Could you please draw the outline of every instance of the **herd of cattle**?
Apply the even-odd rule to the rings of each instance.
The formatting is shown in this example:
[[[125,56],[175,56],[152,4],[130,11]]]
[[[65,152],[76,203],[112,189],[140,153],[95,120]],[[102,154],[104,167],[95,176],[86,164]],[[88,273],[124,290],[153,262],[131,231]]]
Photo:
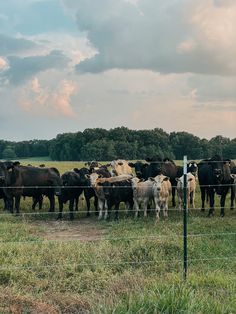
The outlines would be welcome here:
[[[168,214],[168,200],[172,194],[172,205],[176,207],[175,196],[177,190],[179,208],[182,209],[183,199],[183,168],[175,164],[172,160],[156,156],[152,158],[147,158],[145,162],[138,161],[134,163],[123,160],[116,160],[106,165],[102,165],[97,162],[89,162],[82,169],[75,168],[60,175],[59,171],[53,167],[22,165],[18,162],[4,161],[0,162],[0,197],[4,202],[5,209],[19,214],[21,197],[33,197],[32,210],[38,205],[41,210],[44,196],[48,197],[50,205],[49,211],[53,212],[55,208],[55,194],[58,198],[59,208],[59,214],[58,218],[62,218],[63,205],[69,202],[70,219],[74,218],[73,210],[78,210],[79,197],[83,194],[87,204],[87,216],[90,216],[90,200],[94,198],[94,206],[100,220],[104,216],[105,220],[110,217],[111,209],[115,208],[115,218],[118,218],[120,203],[124,202],[126,210],[134,209],[136,218],[142,208],[146,217],[148,209],[152,206],[156,213],[157,221],[160,217],[161,209],[165,218]],[[201,210],[205,211],[205,199],[209,200],[209,216],[214,214],[214,194],[220,195],[221,214],[223,218],[226,195],[231,189],[231,210],[234,206],[236,181],[236,166],[234,162],[228,159],[224,161],[220,156],[216,155],[211,158],[203,160],[198,163],[193,161],[187,164],[187,194],[189,205],[193,207],[197,180],[200,186],[202,203]]]

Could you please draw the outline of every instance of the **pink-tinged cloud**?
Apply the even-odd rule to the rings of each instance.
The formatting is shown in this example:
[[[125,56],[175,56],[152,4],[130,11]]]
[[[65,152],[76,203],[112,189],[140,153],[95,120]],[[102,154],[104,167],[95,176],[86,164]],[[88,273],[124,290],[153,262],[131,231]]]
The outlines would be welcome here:
[[[71,117],[75,116],[75,114],[72,107],[70,103],[71,96],[75,93],[76,87],[75,83],[71,81],[66,81],[66,80],[61,82],[59,87],[59,91],[53,94],[52,97],[52,102],[55,108],[55,110],[59,110],[60,113],[65,116]]]
[[[5,59],[1,57],[0,58],[0,71],[6,69],[7,67],[7,63]]]
[[[71,117],[75,117],[76,115],[72,107],[71,102],[71,98],[76,90],[76,86],[74,82],[66,80],[64,80],[58,83],[58,87],[53,89],[48,87],[42,87],[39,82],[38,78],[35,78],[26,85],[21,93],[19,105],[23,111],[29,112],[34,115],[58,116]]]
[[[179,44],[177,48],[177,52],[181,54],[184,53],[188,53],[192,51],[196,48],[196,42],[192,39],[188,39],[184,41]]]

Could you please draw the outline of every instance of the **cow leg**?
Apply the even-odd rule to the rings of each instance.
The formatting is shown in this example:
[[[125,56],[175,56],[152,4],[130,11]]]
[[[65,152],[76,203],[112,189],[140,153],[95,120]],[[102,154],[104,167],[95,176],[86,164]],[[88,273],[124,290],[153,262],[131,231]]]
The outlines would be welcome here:
[[[233,210],[234,209],[234,205],[235,195],[234,188],[235,187],[231,186],[231,204],[230,209]]]
[[[20,201],[21,197],[22,196],[18,195],[15,197],[15,209],[17,214],[19,214],[20,205]]]
[[[147,210],[148,200],[144,200],[143,204],[144,214],[144,218],[148,217],[147,216]]]
[[[74,218],[73,207],[74,209],[75,198],[71,198],[69,202],[69,210],[70,220],[73,220]]]
[[[101,220],[102,218],[104,204],[104,200],[100,199],[98,199],[98,206],[99,214],[98,219]]]
[[[130,206],[130,202],[128,201],[126,202],[125,203],[125,214],[127,217],[129,212]]]
[[[116,203],[115,206],[115,220],[118,221],[119,219],[119,203]]]
[[[176,189],[175,187],[172,187],[172,206],[175,207],[176,207],[175,197]]]
[[[14,198],[13,197],[7,198],[9,197],[6,198],[7,206],[8,210],[12,213],[14,212]]]
[[[78,209],[79,197],[76,197],[75,200],[75,211],[78,211]]]
[[[210,189],[212,190],[209,190],[210,205],[209,214],[208,212],[208,217],[213,216],[214,212],[214,194],[215,194],[214,190]]]
[[[50,204],[49,212],[54,212],[55,210],[55,200],[54,195],[55,194],[51,195],[48,196]]]
[[[156,221],[159,221],[160,219],[160,208],[158,200],[158,198],[154,198],[155,205],[156,217]]]
[[[195,191],[192,191],[190,195],[190,202],[192,206],[193,209],[195,209]]]
[[[136,220],[137,219],[139,215],[139,205],[137,200],[135,199],[134,198],[134,202],[135,216]]]
[[[220,199],[221,211],[221,217],[224,217],[225,215],[225,211],[224,211],[226,196],[228,192],[229,188],[227,186],[224,190],[223,188],[222,194]]]
[[[5,196],[3,200],[4,200],[4,209],[5,211],[9,209],[10,209],[9,206],[9,201]]]
[[[205,211],[205,201],[206,191],[205,187],[200,187],[201,193],[201,200],[202,202],[201,211]]]
[[[57,219],[62,219],[63,205],[63,201],[59,198],[58,197],[59,207],[59,213]]]
[[[94,196],[94,202],[95,214],[97,217],[99,212],[98,209],[98,200],[97,196]]]
[[[104,204],[104,208],[105,212],[104,219],[106,220],[108,217],[108,203],[106,199],[105,198]]]
[[[165,218],[168,218],[168,202],[169,201],[165,202],[163,209],[163,213]]]
[[[89,217],[90,217],[90,199],[86,194],[85,198],[86,202],[87,212],[86,216]]]

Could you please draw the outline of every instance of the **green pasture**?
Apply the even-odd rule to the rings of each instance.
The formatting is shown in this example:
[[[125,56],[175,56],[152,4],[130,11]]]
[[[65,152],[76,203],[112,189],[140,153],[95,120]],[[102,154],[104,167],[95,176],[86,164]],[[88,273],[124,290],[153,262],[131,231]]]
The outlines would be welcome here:
[[[1,200],[0,210],[0,313],[151,313],[220,313],[236,313],[236,210],[229,210],[229,196],[228,194],[225,218],[219,218],[219,208],[217,208],[214,217],[208,218],[199,210],[190,209],[188,220],[188,245],[189,269],[187,282],[183,281],[182,246],[182,212],[170,209],[168,219],[164,220],[161,214],[160,222],[156,223],[152,211],[145,220],[141,217],[134,220],[132,212],[127,215],[121,210],[120,221],[98,221],[93,212],[90,218],[86,218],[84,199],[80,201],[79,211],[72,223],[68,219],[68,210],[66,205],[63,221],[57,223],[55,214],[45,214],[48,208],[48,203],[45,199],[41,214],[31,214],[31,199],[22,200],[20,217],[3,212]],[[78,162],[61,162],[43,161],[47,165],[56,167],[62,172],[84,165]],[[39,165],[42,161],[25,160],[25,164]],[[200,207],[200,195],[197,189],[196,208]],[[216,197],[216,207],[219,207],[219,198]]]

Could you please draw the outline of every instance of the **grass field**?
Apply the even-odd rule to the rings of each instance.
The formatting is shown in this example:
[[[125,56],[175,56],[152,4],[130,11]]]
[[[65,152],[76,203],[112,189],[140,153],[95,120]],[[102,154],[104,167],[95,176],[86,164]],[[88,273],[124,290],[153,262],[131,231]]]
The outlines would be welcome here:
[[[206,218],[206,213],[202,213],[198,210],[191,210],[188,219],[188,245],[189,269],[187,282],[183,281],[182,246],[182,212],[170,210],[168,219],[164,221],[161,214],[161,220],[157,225],[152,212],[146,220],[142,218],[135,220],[131,213],[127,218],[122,211],[119,223],[112,220],[99,222],[94,215],[89,219],[85,217],[84,201],[80,201],[80,212],[76,213],[75,221],[70,222],[66,213],[62,221],[56,221],[56,216],[47,214],[35,215],[28,215],[31,211],[31,199],[22,200],[21,212],[26,214],[18,217],[7,214],[3,211],[1,202],[0,241],[0,313],[169,313],[236,313],[236,210],[232,211],[227,207],[225,218],[220,218],[218,208],[213,218]],[[58,163],[47,161],[46,166],[55,166],[62,172],[70,168],[83,166],[79,163]],[[198,191],[196,203],[196,207],[200,207],[200,197]],[[47,210],[49,204],[45,201],[43,211]],[[219,206],[219,198],[217,197],[215,206]],[[31,164],[37,165],[38,161],[30,161]],[[229,195],[226,206],[229,207]]]

